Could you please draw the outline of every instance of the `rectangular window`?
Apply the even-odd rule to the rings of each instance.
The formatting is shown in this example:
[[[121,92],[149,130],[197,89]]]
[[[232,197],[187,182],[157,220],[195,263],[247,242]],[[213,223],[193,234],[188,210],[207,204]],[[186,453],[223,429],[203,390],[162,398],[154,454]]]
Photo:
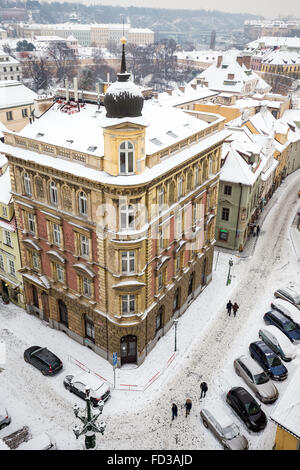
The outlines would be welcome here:
[[[228,221],[229,220],[229,216],[230,210],[229,208],[222,208],[222,217],[221,215],[222,220]]]
[[[30,213],[28,213],[28,229],[30,233],[35,234],[35,218],[34,214]]]
[[[2,213],[3,217],[7,217],[7,209],[4,205],[2,208]]]
[[[56,273],[57,281],[63,283],[64,283],[64,269],[60,264],[56,264]]]
[[[12,247],[11,235],[9,231],[8,230],[4,230],[4,243],[9,246]]]
[[[197,187],[199,183],[199,168],[197,167],[195,168],[194,177],[194,187]]]
[[[88,296],[86,297],[91,297],[92,292],[91,289],[91,280],[85,277],[83,277],[83,295]]]
[[[89,256],[89,240],[86,236],[82,235],[80,235],[80,254],[85,257]]]
[[[135,252],[133,251],[125,251],[127,252],[122,252],[122,273],[131,273],[135,272]]]
[[[61,242],[61,236],[60,227],[59,225],[54,223],[53,226],[53,241],[56,245],[60,246]]]
[[[127,314],[134,313],[135,311],[135,295],[131,294],[126,295],[122,296],[122,314]]]
[[[13,120],[13,116],[12,111],[8,111],[7,113],[6,111],[6,115],[7,121],[9,121]]]
[[[160,290],[163,286],[163,273],[161,270],[158,275],[158,289]]]
[[[232,193],[232,186],[228,185],[225,185],[224,188],[224,193],[225,195],[229,195],[229,197]]]
[[[176,228],[177,238],[181,238],[182,236],[182,215],[181,211],[177,214],[176,221]]]
[[[38,253],[34,252],[32,254],[32,260],[33,268],[37,270],[39,270],[39,257]]]
[[[0,254],[0,270],[4,271],[4,263],[3,256],[4,255]]]
[[[23,108],[25,109],[22,109],[22,116],[23,118],[28,117],[28,112],[27,108]]]
[[[182,197],[183,190],[182,189],[183,186],[182,181],[182,177],[179,177],[178,182],[178,199]]]
[[[16,276],[15,265],[14,261],[10,259],[8,261],[9,269],[9,273],[13,276],[15,277]]]
[[[176,258],[176,264],[175,269],[177,273],[180,269],[180,264],[181,266],[180,259],[181,261],[180,256],[179,253]]]

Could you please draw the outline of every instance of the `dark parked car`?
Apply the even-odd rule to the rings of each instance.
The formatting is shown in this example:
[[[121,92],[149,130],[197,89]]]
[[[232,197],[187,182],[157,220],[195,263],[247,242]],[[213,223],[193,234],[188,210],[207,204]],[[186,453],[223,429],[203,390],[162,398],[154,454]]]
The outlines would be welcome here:
[[[231,406],[236,413],[249,429],[253,431],[258,432],[266,427],[267,423],[267,418],[264,412],[262,411],[260,406],[250,393],[242,387],[233,387],[227,394],[226,399],[227,403]]]
[[[256,360],[259,364],[270,377],[275,380],[284,380],[288,377],[288,372],[286,368],[281,361],[281,359],[274,352],[271,348],[262,341],[257,341],[250,344],[249,347],[251,357]]]
[[[275,310],[271,310],[264,315],[264,319],[265,323],[269,325],[273,325],[280,329],[290,340],[292,343],[296,344],[300,343],[300,327],[290,318],[284,314],[280,312]]]
[[[62,369],[63,365],[60,359],[45,347],[43,348],[39,346],[33,346],[24,351],[24,360],[32,365],[41,371],[43,375],[54,375]]]

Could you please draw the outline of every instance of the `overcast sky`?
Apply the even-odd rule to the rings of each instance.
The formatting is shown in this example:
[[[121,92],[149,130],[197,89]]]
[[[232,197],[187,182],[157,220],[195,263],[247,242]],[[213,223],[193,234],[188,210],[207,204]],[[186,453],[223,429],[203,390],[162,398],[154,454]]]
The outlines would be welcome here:
[[[211,0],[207,1],[201,0],[186,0],[182,1],[176,0],[57,0],[60,1],[74,1],[89,4],[101,4],[117,6],[132,6],[162,8],[178,8],[193,9],[218,10],[226,12],[243,13],[251,13],[257,15],[262,15],[268,18],[273,18],[279,16],[291,16],[300,17],[300,0],[252,0],[248,1],[234,0]]]

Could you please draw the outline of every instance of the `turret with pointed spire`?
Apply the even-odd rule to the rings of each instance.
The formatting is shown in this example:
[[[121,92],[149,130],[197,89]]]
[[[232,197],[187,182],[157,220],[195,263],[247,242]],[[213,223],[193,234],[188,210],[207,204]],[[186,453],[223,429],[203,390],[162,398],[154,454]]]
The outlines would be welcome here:
[[[105,117],[112,118],[136,117],[141,116],[141,113],[144,99],[140,90],[133,82],[129,80],[130,76],[126,69],[126,62],[125,49],[126,39],[124,36],[121,40],[122,44],[122,56],[120,73],[117,74],[118,78],[117,82],[114,82],[108,89],[104,98],[104,103],[107,113]]]

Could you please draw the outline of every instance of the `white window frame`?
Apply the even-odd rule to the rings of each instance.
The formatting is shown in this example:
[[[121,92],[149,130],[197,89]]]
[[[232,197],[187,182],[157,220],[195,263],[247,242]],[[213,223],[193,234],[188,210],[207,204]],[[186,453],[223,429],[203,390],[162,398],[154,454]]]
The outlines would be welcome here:
[[[80,233],[80,255],[84,257],[88,257],[89,255],[90,250],[89,245],[89,238],[84,235],[81,235]]]
[[[182,237],[183,230],[182,217],[182,211],[179,211],[176,216],[176,234],[178,239],[181,239]]]
[[[177,194],[179,200],[182,197],[183,193],[183,180],[181,176],[178,178],[177,185]]]
[[[82,283],[83,295],[87,297],[91,297],[92,295],[92,283],[91,279],[90,279],[86,277],[82,277]]]
[[[79,214],[83,215],[87,216],[88,214],[87,203],[87,199],[86,194],[82,191],[80,191],[78,195]]]
[[[56,184],[54,181],[51,181],[50,186],[50,200],[51,204],[57,206],[58,204],[58,192]]]
[[[4,206],[2,206],[2,215],[3,217],[7,217],[7,208]]]
[[[163,187],[161,187],[158,192],[158,210],[159,214],[161,214],[163,209],[165,197],[165,192]]]
[[[134,145],[129,141],[124,141],[120,144],[119,149],[119,174],[122,175],[129,175],[134,174],[135,170],[134,165]],[[124,154],[124,163],[122,162],[121,164],[121,159],[123,156],[121,157],[121,154]],[[131,165],[132,170],[130,171],[129,169]],[[128,159],[132,159],[131,163]]]
[[[35,218],[34,214],[33,214],[29,212],[28,215],[28,230],[31,234],[35,235],[36,232],[35,227]]]
[[[39,270],[40,268],[40,260],[39,256],[37,252],[32,252],[32,264],[34,269]]]
[[[4,229],[4,244],[10,247],[12,247],[12,242],[11,235],[10,231]]]
[[[0,270],[5,271],[4,260],[4,258],[2,254],[0,252]]]
[[[199,166],[195,167],[194,176],[194,187],[197,187],[199,183],[199,167],[197,167]]]
[[[158,290],[162,289],[163,285],[164,285],[163,278],[163,272],[161,269],[158,274]]]
[[[122,272],[123,274],[134,273],[135,271],[135,251],[122,251],[121,256]]]
[[[30,175],[29,177],[28,173],[24,173],[23,177],[24,185],[24,190],[26,195],[31,196],[32,196],[32,191]]]
[[[58,263],[56,263],[56,278],[58,282],[64,283],[65,281],[65,272],[63,266],[62,266]]]
[[[120,226],[121,230],[135,230],[135,210],[133,206],[129,204],[130,205],[124,205],[120,207]],[[129,221],[130,217],[134,218],[132,219],[134,220]]]
[[[127,314],[131,314],[135,312],[135,303],[136,301],[135,296],[136,295],[132,294],[121,295],[122,310],[122,314],[126,315]]]
[[[16,277],[15,261],[13,259],[9,258],[8,259],[8,267],[9,271],[8,271],[10,275],[14,276],[12,277]]]
[[[53,242],[55,245],[60,246],[61,244],[61,228],[59,224],[53,223],[53,228],[52,226],[53,232]]]

